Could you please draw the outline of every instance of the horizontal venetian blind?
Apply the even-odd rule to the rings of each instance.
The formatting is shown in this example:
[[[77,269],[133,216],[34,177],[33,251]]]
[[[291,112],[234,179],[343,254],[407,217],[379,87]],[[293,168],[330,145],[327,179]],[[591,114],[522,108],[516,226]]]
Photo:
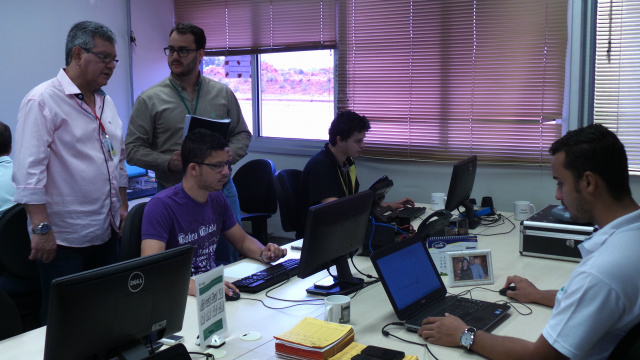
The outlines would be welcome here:
[[[546,164],[550,162],[548,146],[561,135],[561,125],[554,120],[561,118],[564,89],[565,58],[567,43],[567,1],[484,0],[480,1],[444,0],[440,1],[382,0],[348,0],[339,4],[338,108],[352,110],[367,116],[372,122],[372,129],[367,135],[365,155],[405,159],[458,160],[471,154],[478,155],[479,160],[503,163]]]
[[[230,0],[226,1],[214,0],[174,0],[175,22],[191,22],[203,28],[207,36],[207,43],[206,47],[208,55],[219,55],[248,54],[264,52],[330,48],[336,47],[336,0]]]
[[[634,174],[640,174],[640,1],[619,0],[611,1],[600,0],[598,4],[597,19],[595,87],[594,96],[594,122],[603,124],[616,133],[625,146],[629,162],[629,171]]]

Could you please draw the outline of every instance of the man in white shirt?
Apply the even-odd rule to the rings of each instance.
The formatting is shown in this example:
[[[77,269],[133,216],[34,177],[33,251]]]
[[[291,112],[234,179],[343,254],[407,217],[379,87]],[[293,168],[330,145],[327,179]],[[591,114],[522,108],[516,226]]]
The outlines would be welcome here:
[[[43,289],[43,320],[46,321],[49,284],[55,278],[111,264],[117,261],[117,235],[128,210],[126,195],[128,177],[124,163],[125,155],[121,123],[113,102],[103,91],[117,64],[114,33],[102,24],[85,21],[72,26],[66,40],[66,67],[60,70],[56,77],[39,85],[29,92],[23,100],[19,111],[14,152],[14,170],[13,179],[16,186],[15,201],[23,204],[27,212],[31,231],[31,252],[29,259],[38,261]]]
[[[467,326],[457,317],[450,315],[425,319],[418,333],[430,343],[448,346],[461,346],[492,359],[606,359],[623,336],[640,321],[640,283],[637,279],[636,261],[640,256],[640,207],[631,196],[626,151],[616,135],[601,125],[595,124],[569,132],[551,146],[553,176],[557,183],[556,197],[571,215],[571,219],[577,222],[591,222],[600,229],[579,246],[583,259],[574,270],[562,290],[540,290],[526,279],[518,276],[509,276],[504,286],[515,285],[516,291],[507,291],[507,295],[523,302],[533,302],[553,307],[552,314],[542,334],[535,343],[512,337],[493,335]]]

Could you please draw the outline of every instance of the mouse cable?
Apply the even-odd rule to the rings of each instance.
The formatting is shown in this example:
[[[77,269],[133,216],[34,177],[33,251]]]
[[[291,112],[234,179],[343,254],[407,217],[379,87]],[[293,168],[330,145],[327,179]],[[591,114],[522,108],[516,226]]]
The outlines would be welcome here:
[[[273,287],[266,291],[265,296],[267,298],[275,300],[289,302],[293,302],[298,303],[293,305],[282,307],[275,307],[267,305],[263,300],[252,298],[242,297],[238,300],[248,300],[260,302],[266,308],[275,310],[284,309],[296,306],[309,305],[324,305],[324,300],[321,304],[318,299],[313,299],[299,300],[285,299],[279,298],[269,295],[269,292],[278,288],[282,286],[288,282],[291,278],[290,275],[288,279]]]
[[[499,304],[507,304],[512,308],[519,314],[525,316],[531,315],[533,312],[532,308],[526,304],[518,301],[513,301],[499,300],[493,302]],[[464,296],[468,294],[469,298],[473,300],[471,293],[471,291],[476,289],[489,291],[492,292],[499,293],[499,291],[483,287],[473,287],[473,288],[466,290],[456,294],[450,293],[451,295],[460,297]],[[514,304],[522,305],[524,307],[529,311],[527,312],[523,312],[518,309]]]
[[[417,345],[425,348],[434,359],[438,360],[438,359],[431,351],[427,343],[420,343],[405,339],[404,339],[389,332],[389,331],[385,329],[390,326],[403,326],[404,328],[404,323],[400,322],[393,322],[391,323],[385,324],[381,330],[383,336],[388,337],[390,336],[397,339],[407,343]]]
[[[498,233],[488,234],[477,234],[475,235],[488,236],[492,236],[508,234],[512,232],[516,227],[516,225],[507,217],[501,214],[497,214],[498,220],[497,220],[491,224],[487,225],[483,223],[482,224],[486,226],[489,227],[496,227],[504,224],[508,221],[511,225],[511,229],[507,231]],[[500,221],[500,223],[497,222]]]

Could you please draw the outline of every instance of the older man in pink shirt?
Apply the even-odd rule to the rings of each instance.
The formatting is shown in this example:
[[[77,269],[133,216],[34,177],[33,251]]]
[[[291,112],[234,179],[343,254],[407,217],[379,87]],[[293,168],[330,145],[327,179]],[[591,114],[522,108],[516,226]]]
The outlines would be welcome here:
[[[124,163],[125,155],[121,123],[113,102],[101,88],[107,84],[117,64],[114,33],[102,24],[86,21],[75,24],[70,30],[66,42],[66,67],[60,70],[57,77],[41,84],[29,92],[23,100],[19,111],[14,150],[14,169],[13,180],[16,186],[15,201],[23,204],[28,214],[31,237],[31,253],[29,259],[38,261],[43,289],[43,321],[46,322],[49,283],[55,278],[107,265],[117,261],[117,239],[119,230],[127,213],[126,187],[128,179]]]

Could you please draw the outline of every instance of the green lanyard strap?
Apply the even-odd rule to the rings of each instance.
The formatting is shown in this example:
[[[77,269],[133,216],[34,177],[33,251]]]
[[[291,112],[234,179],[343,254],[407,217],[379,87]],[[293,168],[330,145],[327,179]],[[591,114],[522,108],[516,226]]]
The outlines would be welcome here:
[[[193,115],[197,114],[197,110],[199,102],[199,98],[201,89],[202,81],[200,81],[198,85],[196,103],[192,114],[184,98],[181,93],[178,89],[174,84],[170,82],[171,86],[175,89],[181,100],[186,109],[188,114]]]

